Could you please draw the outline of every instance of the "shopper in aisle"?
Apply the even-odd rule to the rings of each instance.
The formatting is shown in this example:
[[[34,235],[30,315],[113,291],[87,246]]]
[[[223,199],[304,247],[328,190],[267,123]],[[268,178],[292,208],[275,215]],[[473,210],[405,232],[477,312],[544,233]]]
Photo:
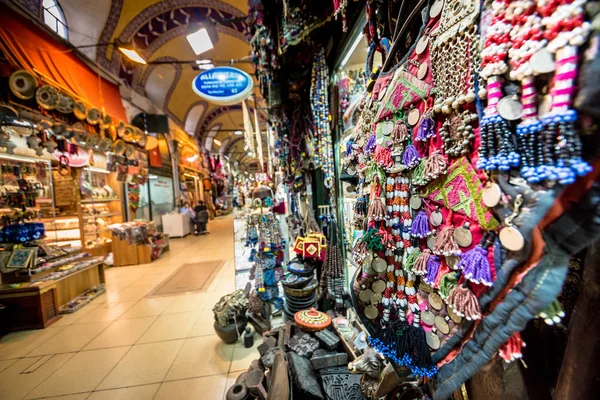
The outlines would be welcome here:
[[[185,202],[183,206],[181,207],[180,212],[182,214],[188,214],[192,220],[195,218],[195,213],[193,209],[190,206],[189,202]]]
[[[195,230],[194,235],[210,234],[207,230],[207,224],[209,217],[207,207],[203,201],[200,201],[198,205],[194,209],[195,216],[194,220],[195,226]]]

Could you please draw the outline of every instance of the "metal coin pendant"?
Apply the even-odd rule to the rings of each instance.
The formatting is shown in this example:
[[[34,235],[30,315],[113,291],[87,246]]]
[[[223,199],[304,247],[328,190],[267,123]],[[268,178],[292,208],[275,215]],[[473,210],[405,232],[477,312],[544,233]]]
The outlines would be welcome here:
[[[437,238],[435,234],[434,234],[427,236],[427,247],[432,251],[434,251],[435,247],[436,238]]]
[[[377,318],[379,314],[378,310],[375,306],[371,305],[368,306],[364,308],[366,309],[364,310],[365,316],[369,319],[373,319]]]
[[[507,249],[511,251],[520,251],[524,246],[524,238],[522,234],[518,230],[512,226],[507,226],[502,229],[499,234],[499,238],[502,245]]]
[[[492,182],[488,182],[482,193],[482,198],[485,205],[490,208],[494,207],[500,202],[501,196],[501,190],[498,184]]]
[[[433,350],[438,350],[440,346],[441,342],[437,334],[432,331],[426,333],[426,341],[429,347]]]
[[[460,257],[459,256],[451,255],[449,256],[445,256],[445,260],[447,265],[450,269],[455,270],[457,269],[458,262],[460,261]]]
[[[542,48],[531,56],[530,60],[530,64],[533,70],[537,74],[543,74],[550,73],[555,71],[555,64],[554,59],[552,55],[546,48]]]
[[[444,0],[436,0],[431,7],[429,12],[430,16],[431,19],[435,18],[441,14],[444,4]]]
[[[429,219],[431,224],[435,227],[436,227],[440,226],[443,220],[443,216],[441,212],[437,210],[431,213]]]
[[[497,108],[499,115],[506,120],[511,121],[515,121],[521,119],[523,112],[523,108],[521,102],[513,95],[503,97],[498,103]]]
[[[374,292],[370,289],[364,289],[366,290],[362,290],[359,294],[359,299],[364,302],[370,302],[374,294]]]
[[[412,108],[408,114],[408,119],[407,117],[408,123],[412,126],[414,126],[419,122],[420,118],[420,111],[416,108]]]
[[[419,68],[417,74],[418,79],[423,80],[424,80],[427,75],[428,69],[428,64],[426,63],[422,63]]]
[[[450,332],[450,328],[444,317],[440,316],[436,316],[435,319],[435,325],[439,332],[445,335],[446,335]]]
[[[375,280],[371,286],[372,291],[375,293],[381,293],[385,290],[386,286],[386,283],[382,280]]]
[[[393,122],[388,120],[382,123],[381,132],[384,136],[388,136],[391,134],[394,127],[394,123]]]
[[[426,310],[421,313],[421,321],[425,324],[429,326],[433,326],[435,321],[435,315],[430,311]]]
[[[429,286],[429,285],[422,281],[419,284],[419,290],[423,292],[430,293],[434,290]]]
[[[447,308],[448,315],[452,321],[456,324],[460,324],[462,320],[462,317],[456,314],[452,308],[448,307]]]
[[[374,293],[371,300],[372,303],[376,304],[382,301],[382,294],[380,293]]]
[[[443,305],[443,301],[439,295],[440,294],[434,293],[430,293],[428,297],[428,301],[430,306],[434,309],[438,311],[442,309]]]
[[[428,44],[428,37],[427,35],[423,35],[419,40],[417,43],[415,50],[418,55],[422,54],[425,50]]]
[[[467,227],[463,226],[463,227],[456,228],[454,231],[454,238],[457,244],[461,247],[465,248],[471,246],[471,245],[473,241],[472,235],[470,231]]]
[[[386,272],[387,268],[387,262],[383,259],[379,257],[374,257],[372,263],[371,261],[371,266],[374,271],[378,273]]]
[[[422,204],[422,200],[419,196],[415,195],[414,195],[410,197],[410,205],[413,210],[417,210],[421,208]]]
[[[352,166],[349,166],[346,170],[347,174],[351,176],[355,176],[357,173],[356,168]]]

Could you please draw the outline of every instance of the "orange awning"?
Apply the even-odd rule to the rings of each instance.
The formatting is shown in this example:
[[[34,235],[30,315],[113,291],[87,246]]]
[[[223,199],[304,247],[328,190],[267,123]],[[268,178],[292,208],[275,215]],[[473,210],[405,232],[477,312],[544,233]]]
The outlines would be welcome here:
[[[0,48],[10,61],[37,76],[36,71],[54,81],[93,106],[100,109],[104,108],[106,113],[118,120],[126,121],[125,115],[118,86],[100,77],[97,72],[92,69],[80,59],[65,45],[24,17],[5,6],[0,16]]]

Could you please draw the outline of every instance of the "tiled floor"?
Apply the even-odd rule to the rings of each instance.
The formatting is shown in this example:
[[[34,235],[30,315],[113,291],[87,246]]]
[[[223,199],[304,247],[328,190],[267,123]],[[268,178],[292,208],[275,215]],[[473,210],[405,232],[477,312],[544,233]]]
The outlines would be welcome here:
[[[36,399],[92,400],[159,399],[184,399],[222,400],[226,390],[257,356],[258,339],[252,349],[245,349],[242,344],[224,345],[214,333],[212,307],[221,296],[234,290],[233,218],[227,217],[210,223],[211,235],[172,240],[171,250],[153,264],[106,269],[107,292],[76,313],[66,316],[46,330],[16,332],[0,338],[0,396],[1,400]],[[145,298],[146,294],[184,263],[198,262],[223,259],[225,263],[207,292],[156,298]]]

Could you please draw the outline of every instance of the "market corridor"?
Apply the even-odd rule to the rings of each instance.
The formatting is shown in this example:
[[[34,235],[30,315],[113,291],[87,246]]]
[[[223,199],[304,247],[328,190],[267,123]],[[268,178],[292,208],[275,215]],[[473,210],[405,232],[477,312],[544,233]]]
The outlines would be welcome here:
[[[152,264],[106,269],[107,292],[74,314],[68,315],[45,330],[16,332],[0,338],[0,396],[2,400],[47,398],[75,400],[126,399],[222,399],[226,390],[244,369],[257,354],[255,347],[247,349],[240,344],[226,345],[214,334],[212,306],[222,296],[234,290],[233,234],[233,216],[209,222],[210,235],[171,240],[171,250]],[[184,263],[223,259],[224,263],[207,292],[165,297],[144,298],[148,293]]]

